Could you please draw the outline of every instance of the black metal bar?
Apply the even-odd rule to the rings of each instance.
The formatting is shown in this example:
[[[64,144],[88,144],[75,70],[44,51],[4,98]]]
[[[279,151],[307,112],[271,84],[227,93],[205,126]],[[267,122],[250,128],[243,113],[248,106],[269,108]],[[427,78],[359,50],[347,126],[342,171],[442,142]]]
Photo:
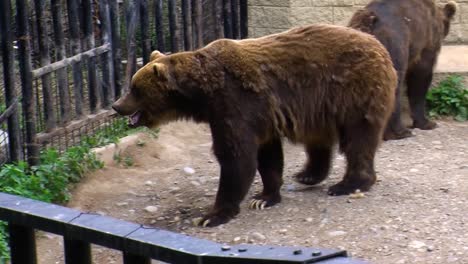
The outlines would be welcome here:
[[[111,22],[112,26],[111,25],[112,37],[112,52],[114,65],[114,69],[115,97],[119,97],[121,94],[122,86],[122,82],[123,78],[121,77],[123,73],[121,60],[122,60],[121,38],[120,31],[120,17],[119,6],[118,1],[110,1]]]
[[[169,24],[170,37],[171,47],[171,53],[175,53],[179,51],[179,28],[177,24],[177,13],[176,0],[168,0],[168,4]]]
[[[166,51],[164,37],[163,15],[163,1],[161,0],[155,0],[155,26],[157,41],[157,48],[159,51],[164,53]]]
[[[70,239],[66,237],[64,239],[65,262],[67,264],[91,264],[92,262],[91,252],[91,248],[90,243],[79,240]]]
[[[233,38],[236,39],[240,39],[240,34],[239,15],[239,0],[231,0],[231,8],[232,22],[232,26]]]
[[[224,30],[225,38],[233,38],[232,25],[231,3],[231,0],[223,0],[223,12],[224,26]]]
[[[150,264],[151,262],[151,258],[143,256],[136,255],[132,253],[123,252],[123,260],[124,264]]]
[[[70,38],[71,50],[73,55],[79,54],[81,52],[80,29],[79,15],[78,0],[67,0],[67,7],[68,21],[70,34]],[[72,65],[73,85],[74,96],[75,114],[78,119],[83,115],[83,91],[82,70],[82,66],[80,61]]]
[[[239,0],[240,8],[240,35],[241,39],[243,39],[248,38],[248,4],[247,0]]]
[[[202,21],[203,17],[203,11],[202,0],[192,0],[192,16],[193,26],[194,44],[194,48],[201,48],[203,45],[203,25]]]
[[[33,90],[31,58],[31,38],[28,26],[28,0],[16,0],[17,18],[17,31],[18,47],[19,63],[22,87],[22,102],[25,126],[26,129],[25,134],[25,140],[27,155],[27,160],[30,165],[36,165],[39,161],[39,147],[36,143],[36,122],[35,109],[36,105]]]
[[[2,16],[0,16],[0,33],[2,37],[1,39],[2,60],[3,66],[3,77],[5,88],[5,101],[7,109],[0,117],[0,121],[2,123],[1,116],[5,116],[5,118],[8,118],[8,134],[9,156],[9,161],[20,161],[23,157],[21,149],[21,132],[20,130],[17,97],[15,86],[16,83],[14,70],[15,66],[15,60],[12,41],[13,39],[11,27],[12,22],[11,17],[11,12],[12,12],[10,0],[5,0],[0,2],[0,10],[4,10]]]
[[[46,18],[44,15],[44,10],[46,1],[42,0],[34,0],[34,3],[36,15],[36,19],[38,35],[39,50],[40,56],[40,62],[41,66],[44,66],[50,64],[49,46],[47,25]],[[46,131],[50,131],[54,129],[57,124],[55,111],[54,113],[53,93],[51,85],[51,76],[47,74],[42,77],[41,89],[42,91],[44,112],[45,116],[45,121]]]
[[[66,58],[66,49],[65,47],[62,16],[62,5],[59,0],[51,0],[54,34],[55,38],[56,58],[59,61]],[[60,102],[60,111],[61,121],[62,125],[70,121],[71,117],[71,110],[69,88],[68,83],[68,79],[67,68],[64,68],[57,71],[58,87]]]
[[[113,102],[115,98],[114,68],[112,50],[108,50],[103,56],[102,74],[103,76],[102,87],[103,93],[102,100],[102,108],[109,108]],[[110,11],[109,0],[101,0],[99,3],[99,11],[101,20],[102,38],[102,43],[108,43],[112,46],[112,37],[110,15]]]
[[[194,263],[205,264],[213,264],[217,263],[236,264],[246,263],[253,264],[279,264],[320,263],[334,259],[339,261],[327,263],[342,264],[357,264],[362,262],[346,258],[346,252],[341,250],[334,250],[298,247],[279,247],[248,245],[239,245],[227,247],[211,241],[200,239],[155,228],[146,227],[105,216],[82,213],[76,210],[3,193],[0,193],[0,219],[16,225],[26,226],[31,229],[37,229],[62,235],[66,237],[66,248],[79,248],[79,251],[67,250],[68,259],[75,255],[79,261],[69,263],[86,263],[88,243],[91,243],[122,251],[127,256],[127,260],[141,261],[146,264],[150,258],[170,263],[190,264]],[[19,241],[25,241],[25,235],[21,235]],[[124,262],[128,263],[141,263],[139,262]]]
[[[182,18],[183,22],[184,42],[184,46],[185,50],[192,50],[193,45],[192,42],[192,16],[191,7],[190,5],[191,1],[189,0],[182,0]],[[215,2],[217,1],[212,1]]]
[[[12,223],[14,222],[9,222],[8,225],[9,236],[9,240],[11,259],[11,264],[37,264],[36,255],[36,250],[34,229],[30,227],[23,226]]]
[[[149,61],[150,56],[151,52],[151,41],[149,29],[149,23],[150,25],[149,19],[148,0],[140,0],[140,8],[139,6],[140,14],[140,27],[142,54],[144,64],[148,63]]]
[[[95,113],[98,109],[99,95],[99,91],[97,78],[96,57],[91,57],[87,59],[87,70],[88,92],[90,109],[91,113]],[[95,46],[94,34],[93,25],[93,8],[91,0],[82,0],[83,13],[84,25],[84,34],[86,41],[86,49],[93,49]]]

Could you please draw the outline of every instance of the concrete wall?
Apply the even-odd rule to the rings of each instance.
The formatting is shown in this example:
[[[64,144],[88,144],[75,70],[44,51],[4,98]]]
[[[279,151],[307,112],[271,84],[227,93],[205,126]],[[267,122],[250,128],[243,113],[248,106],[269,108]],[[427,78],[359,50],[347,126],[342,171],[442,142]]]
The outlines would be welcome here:
[[[358,9],[366,5],[371,0],[249,0],[249,31],[250,37],[257,37],[286,30],[294,26],[316,23],[324,23],[342,25],[346,25],[353,13]],[[458,11],[455,19],[452,23],[450,35],[446,38],[446,42],[451,43],[468,43],[468,0],[458,0]],[[440,4],[448,1],[436,1]]]

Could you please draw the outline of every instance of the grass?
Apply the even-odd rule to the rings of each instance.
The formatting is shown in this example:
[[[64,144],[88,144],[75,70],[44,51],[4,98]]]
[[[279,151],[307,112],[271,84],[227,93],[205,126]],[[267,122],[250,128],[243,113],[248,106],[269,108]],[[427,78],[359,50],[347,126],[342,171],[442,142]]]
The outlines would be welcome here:
[[[464,87],[463,81],[463,77],[458,75],[451,75],[444,80],[437,86],[429,90],[427,97],[427,104],[429,111],[429,115],[433,117],[446,116],[453,116],[455,120],[462,121],[468,120],[468,87]]]

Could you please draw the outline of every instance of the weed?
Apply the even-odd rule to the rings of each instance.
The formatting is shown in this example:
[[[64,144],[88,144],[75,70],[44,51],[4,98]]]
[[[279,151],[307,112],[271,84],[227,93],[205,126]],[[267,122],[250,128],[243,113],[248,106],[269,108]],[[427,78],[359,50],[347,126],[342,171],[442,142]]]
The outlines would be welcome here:
[[[468,120],[468,90],[463,85],[463,76],[453,75],[447,78],[440,83],[437,87],[430,89],[427,95],[427,100],[429,111],[430,116],[436,117],[439,116],[454,116],[456,120],[460,121],[464,121]]]

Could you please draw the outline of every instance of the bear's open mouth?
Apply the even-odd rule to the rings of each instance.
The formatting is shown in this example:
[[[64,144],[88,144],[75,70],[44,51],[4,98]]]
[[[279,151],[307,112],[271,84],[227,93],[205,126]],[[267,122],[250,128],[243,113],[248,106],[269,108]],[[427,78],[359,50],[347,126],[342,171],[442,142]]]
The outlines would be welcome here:
[[[141,117],[141,113],[140,111],[136,111],[136,112],[129,116],[129,122],[130,126],[134,127],[138,125],[140,121]]]

